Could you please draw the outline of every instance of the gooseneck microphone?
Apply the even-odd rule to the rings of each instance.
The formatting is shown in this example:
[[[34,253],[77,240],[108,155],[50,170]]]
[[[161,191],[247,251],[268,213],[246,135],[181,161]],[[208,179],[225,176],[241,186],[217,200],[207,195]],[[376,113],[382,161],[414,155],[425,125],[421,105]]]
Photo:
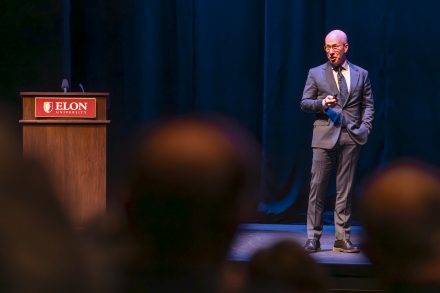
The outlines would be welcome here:
[[[61,89],[65,92],[63,93],[67,93],[67,92],[69,88],[69,83],[67,79],[64,79],[62,80]]]
[[[84,88],[82,84],[83,83],[79,83],[79,87],[81,88],[83,94],[85,92]]]

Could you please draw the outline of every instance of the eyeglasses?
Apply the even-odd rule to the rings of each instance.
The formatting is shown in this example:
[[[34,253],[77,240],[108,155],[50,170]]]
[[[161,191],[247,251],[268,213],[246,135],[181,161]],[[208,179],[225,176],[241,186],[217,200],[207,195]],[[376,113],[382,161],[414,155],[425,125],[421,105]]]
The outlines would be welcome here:
[[[340,51],[341,46],[344,46],[345,44],[346,43],[337,45],[336,44],[332,45],[324,45],[324,48],[326,52],[330,52],[330,51],[332,48],[334,52],[336,52]]]

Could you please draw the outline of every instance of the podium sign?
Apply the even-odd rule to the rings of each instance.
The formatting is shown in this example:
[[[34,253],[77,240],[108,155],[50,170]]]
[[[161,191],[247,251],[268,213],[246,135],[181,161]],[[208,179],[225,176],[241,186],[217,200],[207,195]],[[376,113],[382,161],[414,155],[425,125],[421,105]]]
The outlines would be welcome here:
[[[96,118],[96,98],[78,98],[46,97],[35,97],[35,117],[49,117],[54,118],[54,117],[77,118]]]

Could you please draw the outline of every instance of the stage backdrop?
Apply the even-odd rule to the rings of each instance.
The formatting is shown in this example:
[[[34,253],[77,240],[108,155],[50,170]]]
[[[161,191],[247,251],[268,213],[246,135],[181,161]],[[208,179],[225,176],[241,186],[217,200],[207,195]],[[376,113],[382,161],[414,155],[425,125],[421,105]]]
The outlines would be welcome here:
[[[122,172],[116,158],[123,150],[124,142],[141,125],[165,116],[195,112],[218,113],[234,118],[251,131],[261,144],[264,162],[263,185],[260,208],[267,221],[287,222],[304,221],[310,175],[312,115],[300,112],[299,104],[308,69],[327,61],[322,47],[325,34],[332,29],[342,29],[348,34],[350,47],[348,54],[349,60],[369,71],[375,98],[376,116],[369,142],[362,150],[358,170],[356,194],[363,179],[380,165],[400,157],[415,157],[439,166],[440,162],[440,118],[439,65],[440,30],[436,24],[440,5],[433,1],[405,1],[381,0],[363,1],[341,0],[278,0],[82,0],[68,1],[40,0],[23,12],[16,9],[11,17],[3,8],[3,28],[19,23],[30,35],[22,34],[31,41],[26,49],[12,31],[3,31],[14,44],[7,43],[6,54],[18,46],[19,50],[13,57],[22,60],[11,63],[3,53],[2,87],[8,90],[4,98],[11,99],[11,87],[26,84],[49,90],[59,90],[60,75],[68,76],[74,89],[79,90],[78,83],[82,83],[88,91],[111,91],[111,120],[109,147],[109,183],[117,182]],[[328,211],[333,207],[334,188],[329,188]],[[30,67],[35,76],[33,80],[27,73],[23,79],[18,73]],[[39,25],[35,26],[23,13],[30,13]],[[13,69],[15,81],[8,80],[8,70]],[[36,36],[42,36],[42,46]],[[109,191],[119,190],[110,186]],[[46,23],[39,18],[46,17]]]

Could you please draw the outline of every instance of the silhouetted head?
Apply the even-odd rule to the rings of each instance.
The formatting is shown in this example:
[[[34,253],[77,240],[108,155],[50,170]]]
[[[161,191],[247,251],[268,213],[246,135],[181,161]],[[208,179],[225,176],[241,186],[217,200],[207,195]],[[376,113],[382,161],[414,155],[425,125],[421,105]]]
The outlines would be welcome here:
[[[258,167],[258,152],[255,143],[245,131],[233,123],[219,120],[196,117],[183,117],[159,123],[142,137],[136,159],[129,206],[130,223],[151,249],[151,257],[159,270],[170,271],[184,271],[193,267],[209,266],[222,261],[239,220],[240,205],[242,197],[250,192],[256,192],[255,186]]]
[[[249,292],[281,292],[285,293],[290,292],[326,292],[325,279],[324,275],[317,263],[313,260],[311,256],[305,253],[304,249],[298,243],[288,240],[284,240],[271,247],[257,251],[250,261],[249,268]]]
[[[429,283],[434,281],[440,284],[440,179],[438,171],[432,167],[413,161],[399,161],[381,170],[371,178],[365,189],[361,206],[366,236],[366,251],[387,283]]]
[[[22,147],[19,142],[16,120],[7,115],[8,113],[0,112],[0,261],[0,291],[5,292],[84,292],[90,289],[88,276],[72,229],[61,210],[55,197],[49,180],[43,168],[38,164],[22,157]]]

